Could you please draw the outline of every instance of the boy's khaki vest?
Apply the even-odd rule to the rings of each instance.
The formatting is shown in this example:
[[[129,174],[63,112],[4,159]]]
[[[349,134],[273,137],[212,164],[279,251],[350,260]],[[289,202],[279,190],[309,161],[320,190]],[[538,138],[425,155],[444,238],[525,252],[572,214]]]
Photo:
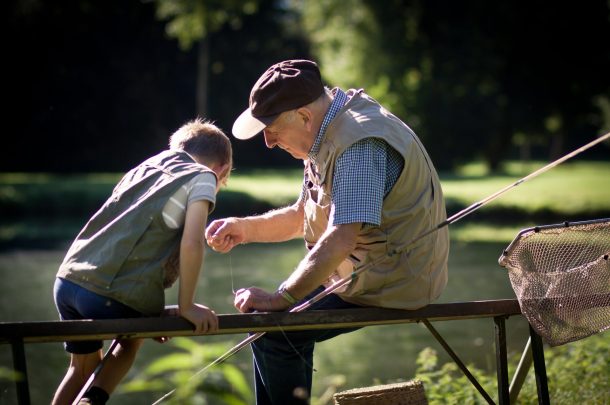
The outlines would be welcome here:
[[[409,127],[360,90],[356,92],[339,112],[328,128],[316,159],[318,166],[306,162],[306,175],[309,182],[305,205],[305,240],[308,247],[312,247],[319,239],[328,226],[331,203],[332,178],[336,160],[346,148],[362,139],[374,137],[383,139],[404,157],[404,167],[396,183],[383,202],[381,225],[377,227],[366,226],[362,228],[357,240],[357,247],[335,272],[333,278],[349,276],[354,269],[404,246],[418,235],[434,227],[446,219],[445,205],[438,176],[425,149]],[[403,253],[386,257],[382,263],[358,275],[339,296],[346,301],[361,305],[405,309],[414,309],[423,307],[439,297],[447,282],[447,263],[449,244],[447,227],[422,239]]]
[[[74,241],[58,271],[57,277],[64,278],[98,294],[114,299],[146,315],[157,315],[164,309],[163,265],[181,238],[182,229],[172,229],[166,226],[162,216],[162,210],[169,198],[184,184],[198,174],[211,170],[197,163],[186,153],[178,151],[165,151],[149,159],[126,174],[103,206],[89,221]]]

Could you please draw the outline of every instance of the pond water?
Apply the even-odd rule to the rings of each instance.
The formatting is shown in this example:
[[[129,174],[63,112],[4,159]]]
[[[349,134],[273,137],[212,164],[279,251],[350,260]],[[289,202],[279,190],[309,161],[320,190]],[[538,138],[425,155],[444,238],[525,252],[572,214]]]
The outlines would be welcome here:
[[[414,377],[416,355],[427,346],[438,351],[441,364],[451,360],[422,324],[399,325],[367,327],[319,344],[315,352],[314,395],[319,397],[336,375],[345,375],[345,383],[340,390]],[[234,313],[231,290],[254,285],[273,290],[293,269],[305,253],[301,241],[271,245],[248,245],[239,247],[229,254],[223,255],[208,251],[204,273],[199,282],[197,300],[210,306],[218,313]],[[36,321],[57,319],[52,296],[52,286],[55,274],[65,252],[63,248],[51,250],[14,250],[0,252],[0,274],[4,280],[0,284],[0,321]],[[450,258],[450,281],[439,302],[515,298],[504,268],[498,267],[497,260],[506,243],[464,243],[452,242]],[[494,327],[492,318],[475,320],[436,322],[435,326],[463,360],[486,370],[495,370]],[[28,344],[26,350],[32,404],[48,403],[67,366],[68,358],[60,343]],[[508,344],[509,355],[520,353],[527,339],[527,324],[522,317],[512,317],[507,322]],[[169,344],[162,345],[151,341],[145,344],[134,366],[132,375],[158,357],[176,350]],[[154,397],[144,394],[128,396],[116,394],[108,404],[149,404]],[[14,384],[0,379],[0,404],[16,404]],[[245,371],[248,380],[251,374],[251,356],[249,350],[244,350],[230,360]],[[197,337],[197,342],[240,341],[245,335],[225,335],[213,337]],[[3,344],[0,348],[0,368],[12,368],[10,346]],[[167,293],[167,305],[176,303],[177,290],[175,286]]]

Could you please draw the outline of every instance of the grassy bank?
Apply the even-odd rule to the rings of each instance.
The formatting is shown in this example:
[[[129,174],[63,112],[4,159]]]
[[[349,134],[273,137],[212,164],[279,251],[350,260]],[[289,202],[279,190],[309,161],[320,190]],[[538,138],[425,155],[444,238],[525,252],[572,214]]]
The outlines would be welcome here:
[[[507,211],[521,211],[532,214],[543,213],[571,217],[579,215],[591,215],[610,212],[610,162],[576,162],[566,163],[512,189],[488,206],[488,210],[500,209]],[[442,183],[449,205],[464,206],[484,198],[525,176],[544,166],[543,162],[524,164],[513,162],[504,165],[502,173],[490,174],[486,173],[480,164],[466,165],[455,174],[442,176]]]
[[[575,162],[566,163],[512,190],[471,216],[468,221],[453,227],[453,236],[460,240],[505,240],[514,234],[515,225],[526,226],[557,221],[587,219],[610,216],[610,162]],[[82,224],[105,200],[121,175],[114,173],[60,175],[37,173],[0,173],[0,245],[26,245],[30,243],[45,243],[59,239],[70,239]],[[302,175],[301,169],[260,170],[235,170],[227,187],[219,194],[217,208],[212,217],[261,213],[271,208],[291,204],[298,197]],[[447,202],[447,210],[450,215],[512,183],[544,165],[540,162],[525,164],[510,162],[499,173],[487,174],[480,163],[469,164],[454,173],[441,173],[441,179]]]

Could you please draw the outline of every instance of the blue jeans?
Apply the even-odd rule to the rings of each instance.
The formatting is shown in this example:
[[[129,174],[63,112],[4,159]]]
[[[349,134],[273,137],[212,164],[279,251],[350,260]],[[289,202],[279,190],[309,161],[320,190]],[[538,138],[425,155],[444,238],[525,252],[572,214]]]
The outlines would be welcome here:
[[[267,333],[252,343],[252,349],[254,357],[254,366],[256,401],[256,405],[287,405],[308,404],[312,385],[313,354],[315,343],[323,341],[339,335],[359,329],[360,328],[347,328],[343,329],[315,330]],[[334,294],[331,294],[312,305],[311,310],[358,308],[358,305],[348,303]],[[323,289],[319,288],[306,299],[310,298]]]

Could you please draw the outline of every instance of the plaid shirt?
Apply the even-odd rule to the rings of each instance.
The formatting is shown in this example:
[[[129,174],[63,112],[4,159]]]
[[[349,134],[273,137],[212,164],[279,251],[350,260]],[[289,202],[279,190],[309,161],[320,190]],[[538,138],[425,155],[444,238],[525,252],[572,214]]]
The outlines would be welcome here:
[[[331,222],[336,225],[362,222],[360,223],[376,226],[380,225],[383,200],[395,184],[404,166],[404,160],[400,154],[383,140],[379,138],[366,138],[348,147],[337,159],[333,175]],[[308,155],[310,160],[315,164],[320,145],[329,124],[347,101],[349,97],[338,87],[334,92],[334,99],[325,116],[319,132]],[[304,197],[305,185],[301,196]]]

